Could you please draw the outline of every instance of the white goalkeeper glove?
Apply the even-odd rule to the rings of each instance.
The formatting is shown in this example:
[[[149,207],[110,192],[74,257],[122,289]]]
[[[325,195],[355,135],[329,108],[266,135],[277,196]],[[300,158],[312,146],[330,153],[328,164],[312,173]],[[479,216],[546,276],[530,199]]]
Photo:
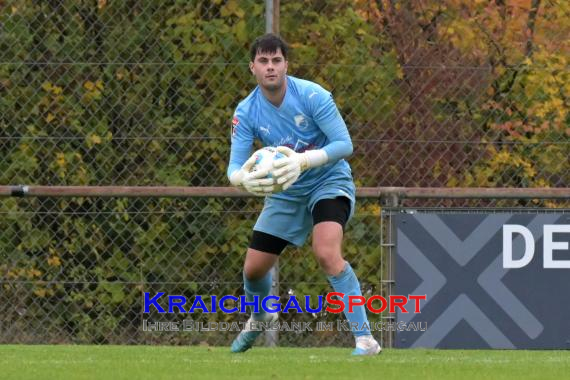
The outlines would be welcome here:
[[[251,172],[251,170],[255,164],[256,157],[252,155],[242,166],[239,170],[235,170],[230,176],[230,181],[232,185],[244,188],[247,191],[257,196],[266,196],[274,192],[274,178],[266,178],[269,173],[270,168],[258,170]]]
[[[286,156],[286,157],[275,160],[273,164],[274,169],[273,174],[276,184],[282,186],[283,191],[288,189],[299,177],[302,172],[308,169],[321,166],[327,163],[328,159],[327,153],[321,149],[304,151],[304,153],[297,153],[293,150],[284,146],[280,146],[275,149]]]

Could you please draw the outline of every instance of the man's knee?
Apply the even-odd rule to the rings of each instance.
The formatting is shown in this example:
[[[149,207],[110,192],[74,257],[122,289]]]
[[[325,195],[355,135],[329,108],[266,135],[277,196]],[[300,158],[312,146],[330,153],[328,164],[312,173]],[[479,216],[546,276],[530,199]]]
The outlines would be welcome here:
[[[344,265],[344,259],[343,259],[340,246],[337,246],[329,244],[315,244],[314,242],[313,247],[314,252],[317,260],[322,269],[329,275],[333,275],[341,271]]]
[[[243,273],[245,278],[250,281],[254,281],[262,279],[267,274],[269,270],[265,268],[260,267],[251,265],[248,266],[246,262],[246,265],[244,265]]]
[[[341,226],[333,222],[324,222],[315,226],[313,232],[313,237],[312,246],[313,250],[319,259],[321,258],[325,260],[328,258],[333,258],[341,255],[343,235]]]
[[[243,270],[245,278],[252,281],[258,280],[264,277],[278,260],[278,256],[277,255],[259,251],[251,248],[249,248],[246,257]]]
[[[321,261],[321,260],[325,261],[339,255],[341,250],[340,246],[336,244],[332,244],[331,242],[323,242],[313,241],[313,250],[317,258]]]

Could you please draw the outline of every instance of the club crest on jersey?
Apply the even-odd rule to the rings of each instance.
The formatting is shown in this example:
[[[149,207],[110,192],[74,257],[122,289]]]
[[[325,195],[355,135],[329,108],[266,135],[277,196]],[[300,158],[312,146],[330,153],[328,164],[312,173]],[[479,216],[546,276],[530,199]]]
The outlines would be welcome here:
[[[236,136],[235,135],[237,131],[237,126],[239,125],[239,121],[237,117],[238,116],[234,116],[232,120],[232,128],[231,130],[232,136]]]
[[[295,125],[300,129],[304,129],[308,127],[308,124],[304,114],[299,114],[294,117],[294,119]]]
[[[265,127],[261,126],[259,127],[260,133],[261,131],[264,135],[268,136],[270,133],[270,131],[269,126]]]

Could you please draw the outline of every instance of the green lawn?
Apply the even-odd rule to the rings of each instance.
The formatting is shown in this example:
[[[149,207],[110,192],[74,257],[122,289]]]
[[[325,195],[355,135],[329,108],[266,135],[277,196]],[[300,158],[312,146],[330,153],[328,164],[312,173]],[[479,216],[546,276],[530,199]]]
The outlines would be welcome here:
[[[230,354],[227,347],[105,346],[52,346],[0,345],[0,379],[233,379],[423,379],[452,379],[456,380],[479,379],[487,380],[502,379],[566,379],[570,373],[570,351],[512,351],[486,350],[476,351],[454,350],[384,350],[381,355],[373,357],[351,357],[349,348],[255,348],[243,354]]]

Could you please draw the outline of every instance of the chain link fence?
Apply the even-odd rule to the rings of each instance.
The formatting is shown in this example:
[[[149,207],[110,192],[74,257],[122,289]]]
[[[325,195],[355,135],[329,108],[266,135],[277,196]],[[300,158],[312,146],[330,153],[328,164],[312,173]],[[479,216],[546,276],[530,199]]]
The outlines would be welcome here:
[[[340,1],[281,1],[279,16],[280,34],[291,44],[290,74],[316,81],[332,92],[352,134],[355,152],[350,161],[357,186],[477,187],[566,187],[570,181],[570,73],[570,5],[565,1],[545,0],[476,2],[412,0]],[[248,70],[248,44],[266,29],[265,3],[251,0],[176,1],[108,0],[0,0],[0,184],[69,185],[150,185],[227,186],[225,173],[229,151],[230,122],[234,107],[256,85]],[[180,320],[181,315],[142,314],[143,292],[190,295],[241,294],[241,267],[250,232],[262,202],[254,199],[198,198],[182,199],[12,198],[0,200],[0,343],[109,343],[228,344],[235,332],[144,334],[141,319]],[[347,232],[346,255],[356,268],[365,294],[382,294],[381,204],[375,199],[362,199]],[[287,251],[280,264],[280,294],[321,295],[330,290],[308,247]],[[282,334],[280,345],[351,345],[349,332]],[[507,201],[410,201],[410,206],[503,206]],[[236,320],[237,316],[217,313],[186,316],[199,321]],[[557,207],[560,203],[536,200],[515,202],[514,206]],[[309,316],[283,315],[284,320],[332,319],[330,315]]]

